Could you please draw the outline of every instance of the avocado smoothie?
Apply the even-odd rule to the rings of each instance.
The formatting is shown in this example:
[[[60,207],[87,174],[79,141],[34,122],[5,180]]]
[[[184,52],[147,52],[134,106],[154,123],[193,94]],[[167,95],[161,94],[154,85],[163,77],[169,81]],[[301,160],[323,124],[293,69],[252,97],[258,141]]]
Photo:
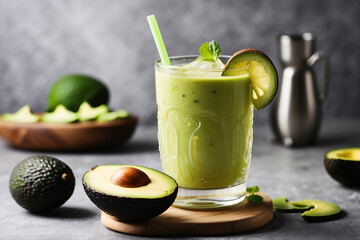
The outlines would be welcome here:
[[[197,66],[187,65],[197,57],[171,57],[172,66],[164,66],[158,62],[155,67],[156,95],[156,100],[158,108],[158,134],[163,171],[175,179],[181,188],[196,189],[221,189],[243,185],[241,194],[245,195],[245,185],[250,163],[252,143],[253,107],[251,99],[252,91],[248,71],[237,71],[237,76],[221,76],[223,65],[215,64],[215,67],[208,64]]]

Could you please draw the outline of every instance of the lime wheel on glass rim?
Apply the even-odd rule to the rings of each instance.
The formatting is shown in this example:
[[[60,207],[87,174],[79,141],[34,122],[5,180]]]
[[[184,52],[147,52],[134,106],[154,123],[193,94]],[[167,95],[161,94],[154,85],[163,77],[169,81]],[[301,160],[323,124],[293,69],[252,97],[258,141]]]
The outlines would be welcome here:
[[[278,86],[278,76],[277,71],[274,65],[268,56],[262,52],[258,50],[254,49],[242,49],[234,54],[227,62],[221,76],[234,76],[238,75],[238,69],[242,69],[246,68],[249,73],[252,89],[252,102],[256,110],[260,110],[267,106],[272,100],[276,94]]]

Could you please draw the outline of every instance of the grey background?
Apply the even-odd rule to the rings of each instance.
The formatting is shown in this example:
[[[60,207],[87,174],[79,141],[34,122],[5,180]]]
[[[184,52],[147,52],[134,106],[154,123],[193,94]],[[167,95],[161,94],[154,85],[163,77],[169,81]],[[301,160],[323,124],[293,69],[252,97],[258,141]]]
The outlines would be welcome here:
[[[308,31],[318,35],[318,49],[327,53],[331,60],[331,78],[330,95],[324,107],[325,118],[352,117],[360,117],[360,62],[359,1],[321,0],[316,1],[310,0],[297,1],[293,0],[226,1],[214,0],[183,1],[169,0],[83,0],[69,1],[51,0],[45,1],[29,0],[0,0],[0,112],[16,110],[24,104],[30,104],[34,111],[45,111],[47,92],[53,82],[62,75],[77,72],[86,73],[99,77],[110,87],[111,93],[110,107],[127,109],[139,116],[142,124],[156,124],[156,112],[153,65],[158,56],[146,19],[146,15],[155,14],[159,23],[169,55],[195,54],[202,42],[214,39],[220,43],[224,54],[231,54],[242,48],[258,48],[268,54],[275,62],[276,66],[281,69],[277,60],[276,37],[279,33],[296,33]],[[268,119],[269,108],[255,115],[255,124],[265,123]]]

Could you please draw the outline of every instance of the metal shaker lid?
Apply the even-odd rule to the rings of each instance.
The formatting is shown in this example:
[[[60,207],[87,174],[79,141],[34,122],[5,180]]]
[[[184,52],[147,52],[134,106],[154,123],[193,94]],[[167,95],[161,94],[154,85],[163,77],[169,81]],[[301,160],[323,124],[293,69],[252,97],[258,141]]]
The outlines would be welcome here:
[[[311,33],[305,33],[301,34],[282,34],[278,36],[278,42],[279,56],[281,61],[286,64],[303,62],[307,60],[315,51],[315,35]]]

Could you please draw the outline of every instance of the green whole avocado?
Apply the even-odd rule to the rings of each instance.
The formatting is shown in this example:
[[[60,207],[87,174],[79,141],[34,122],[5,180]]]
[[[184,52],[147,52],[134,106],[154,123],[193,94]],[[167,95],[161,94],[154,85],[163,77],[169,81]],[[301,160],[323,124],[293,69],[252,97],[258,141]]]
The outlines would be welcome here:
[[[67,109],[73,112],[77,112],[80,106],[84,101],[88,102],[91,106],[96,107],[108,103],[110,96],[109,91],[107,87],[104,83],[97,79],[93,77],[81,74],[73,74],[64,76],[58,79],[51,87],[48,94],[48,103],[47,112],[51,112],[60,104],[64,105]]]
[[[32,212],[41,212],[50,210],[59,207],[67,201],[71,196],[74,190],[75,184],[75,179],[72,171],[68,165],[58,159],[48,156],[33,156],[28,158],[27,158],[16,165],[10,177],[9,186],[11,194],[15,201],[22,207]]]

